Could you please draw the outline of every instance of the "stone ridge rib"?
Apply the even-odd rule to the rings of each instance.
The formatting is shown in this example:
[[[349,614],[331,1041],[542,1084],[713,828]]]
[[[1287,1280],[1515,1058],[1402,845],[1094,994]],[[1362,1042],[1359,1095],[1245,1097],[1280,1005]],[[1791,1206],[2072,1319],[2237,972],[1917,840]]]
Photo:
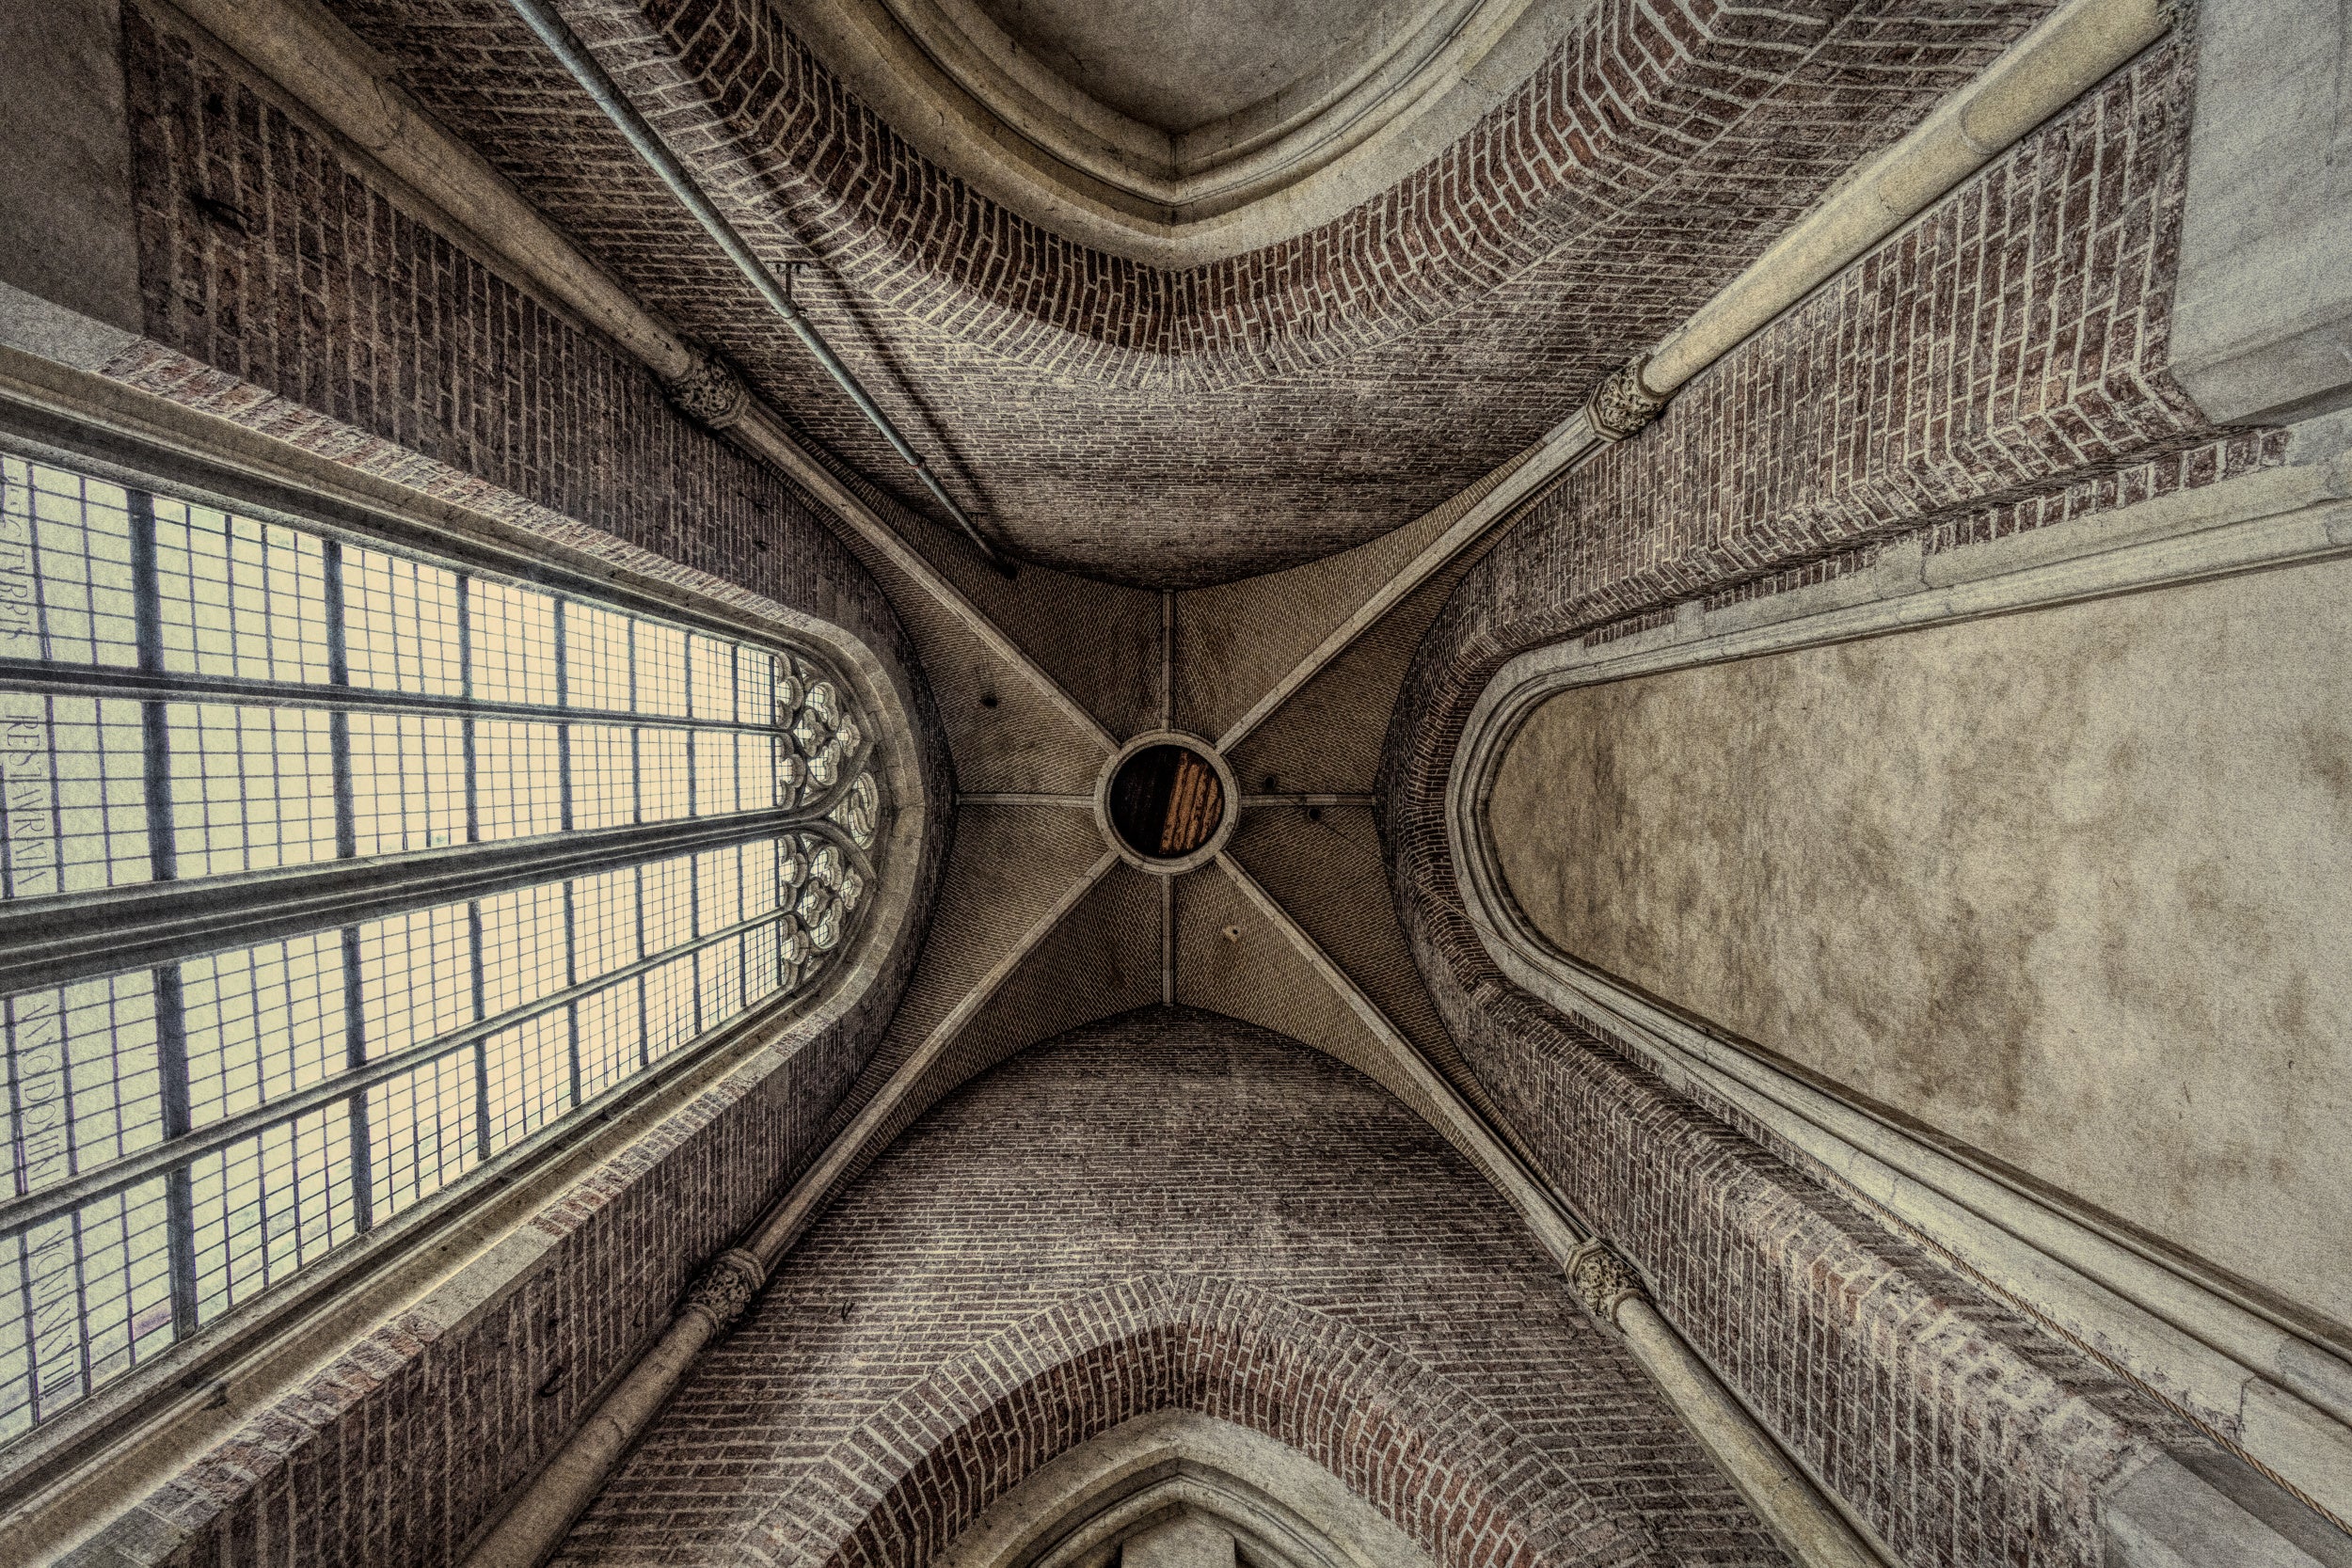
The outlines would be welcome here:
[[[1381,792],[1392,885],[1416,960],[1468,1063],[1565,1197],[1648,1270],[1662,1310],[1784,1439],[1910,1563],[2102,1562],[2102,1493],[2160,1449],[2201,1442],[2182,1423],[1637,1064],[1588,1021],[1558,1015],[1502,978],[1466,918],[1448,847],[1444,793],[1464,724],[1490,677],[1519,652],[1659,620],[1682,599],[1725,600],[1820,579],[1906,533],[1934,549],[2061,520],[2281,461],[2279,432],[2214,432],[2166,372],[2174,241],[2188,127],[2190,48],[2175,34],[1691,384],[1653,429],[1612,451],[1554,491],[1468,574],[1418,651],[1384,749]],[[1888,1432],[1932,1447],[1937,1466],[1883,1464]]]

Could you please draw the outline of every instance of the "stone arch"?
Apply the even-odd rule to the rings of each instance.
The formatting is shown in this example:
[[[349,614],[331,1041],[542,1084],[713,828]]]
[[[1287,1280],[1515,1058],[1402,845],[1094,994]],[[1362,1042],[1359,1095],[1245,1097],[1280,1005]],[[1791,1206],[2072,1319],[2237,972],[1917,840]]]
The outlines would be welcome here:
[[[1129,1420],[1054,1459],[992,1504],[939,1560],[938,1568],[1079,1568],[1125,1559],[1118,1554],[1139,1536],[1204,1524],[1234,1540],[1236,1559],[1253,1568],[1436,1568],[1434,1560],[1388,1519],[1307,1456],[1255,1431],[1192,1411],[1164,1410]]]
[[[915,1568],[943,1555],[998,1500],[1052,1460],[1139,1417],[1174,1409],[1212,1418],[1276,1440],[1327,1470],[1444,1568],[1498,1568],[1509,1564],[1651,1564],[1669,1560],[1639,1521],[1555,1461],[1492,1410],[1429,1368],[1340,1319],[1235,1282],[1205,1275],[1153,1274],[1065,1301],[946,1362],[841,1439],[793,1493],[777,1500],[752,1525],[747,1544],[757,1560],[818,1568]]]

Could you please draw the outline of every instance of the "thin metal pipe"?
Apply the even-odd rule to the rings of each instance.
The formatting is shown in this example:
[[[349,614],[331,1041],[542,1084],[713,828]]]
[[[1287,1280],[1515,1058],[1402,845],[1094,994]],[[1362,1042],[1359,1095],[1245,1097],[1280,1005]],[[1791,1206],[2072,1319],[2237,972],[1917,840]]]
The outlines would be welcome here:
[[[887,415],[883,412],[734,226],[720,213],[654,130],[561,18],[542,0],[509,0],[512,7],[561,62],[774,310],[953,518],[991,563],[1009,578],[1016,571],[1011,562],[993,547]]]

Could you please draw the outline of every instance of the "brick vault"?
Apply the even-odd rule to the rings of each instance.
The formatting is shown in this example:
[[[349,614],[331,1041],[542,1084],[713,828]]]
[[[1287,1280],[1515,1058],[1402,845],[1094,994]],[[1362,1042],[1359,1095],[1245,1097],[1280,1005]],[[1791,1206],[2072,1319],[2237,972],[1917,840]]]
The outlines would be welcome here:
[[[1026,0],[74,0],[0,28],[15,169],[0,179],[0,785],[10,1180],[1,1193],[0,1536],[73,1564],[1520,1565],[2352,1564],[2352,1196],[2334,1149],[2352,1095],[2343,928],[2352,289],[2341,274],[2344,17],[2330,0],[1406,0],[1138,6]],[[220,519],[221,591],[172,599],[171,508]],[[246,1012],[194,990],[234,928],[248,942]],[[184,738],[230,703],[270,737],[221,757]],[[435,1094],[474,1097],[428,1139],[421,1068],[467,1053]],[[369,838],[401,794],[439,836]],[[246,860],[202,872],[230,813]],[[379,955],[430,949],[395,996]],[[585,935],[625,875],[632,914]],[[545,602],[529,636],[485,616]]]

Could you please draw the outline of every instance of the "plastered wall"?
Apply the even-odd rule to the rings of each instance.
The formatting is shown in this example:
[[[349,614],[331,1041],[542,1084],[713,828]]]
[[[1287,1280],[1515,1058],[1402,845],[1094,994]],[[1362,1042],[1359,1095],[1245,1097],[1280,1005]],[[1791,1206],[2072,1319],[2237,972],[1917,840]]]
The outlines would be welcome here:
[[[2352,563],[2337,561],[1562,692],[1535,711],[1505,754],[1488,810],[1509,889],[1538,930],[1559,948],[2339,1325],[2352,1319],[2352,1177],[2338,1142],[2352,1100]]]

